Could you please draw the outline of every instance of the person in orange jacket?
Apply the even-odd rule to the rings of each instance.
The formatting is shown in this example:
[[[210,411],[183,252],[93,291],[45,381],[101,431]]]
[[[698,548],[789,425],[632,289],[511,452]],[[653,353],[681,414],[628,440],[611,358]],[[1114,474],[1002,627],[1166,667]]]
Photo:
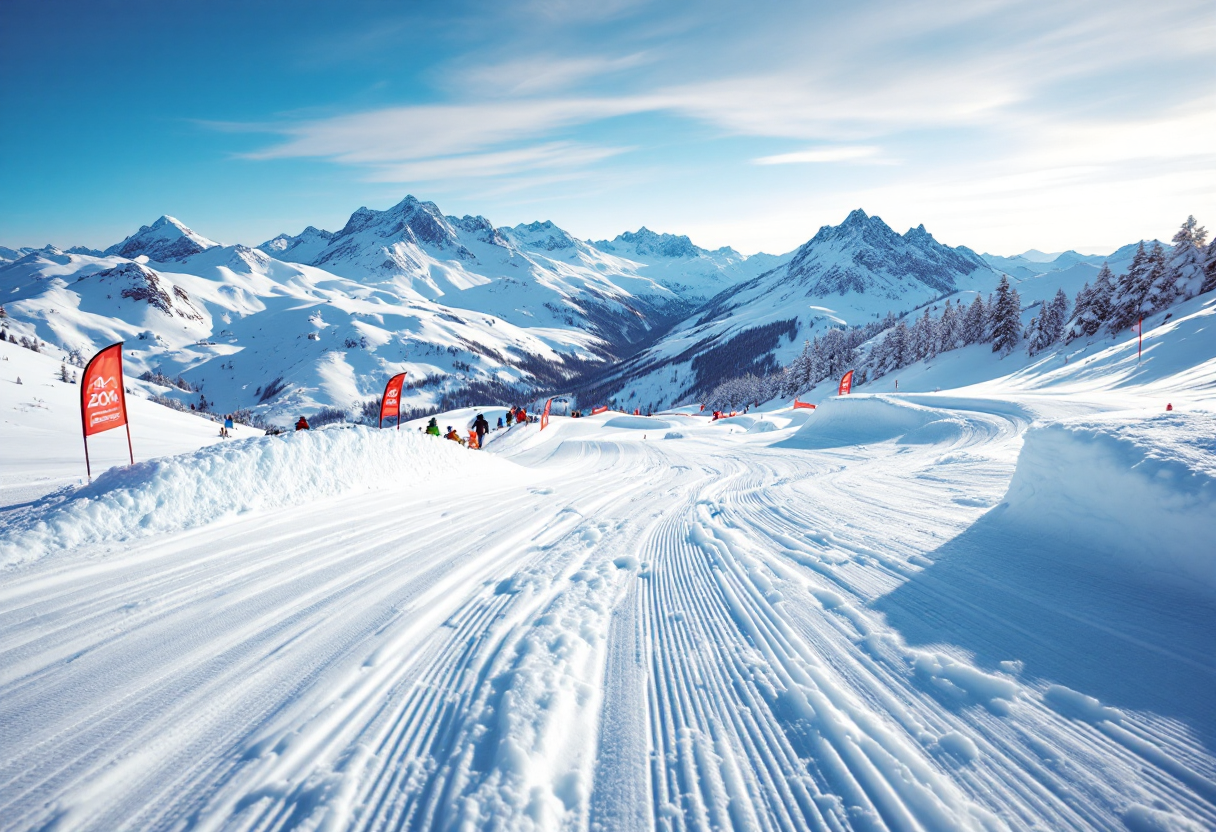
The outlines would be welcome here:
[[[310,430],[309,425],[305,417],[301,415],[295,425],[295,430],[297,431],[306,430]]]

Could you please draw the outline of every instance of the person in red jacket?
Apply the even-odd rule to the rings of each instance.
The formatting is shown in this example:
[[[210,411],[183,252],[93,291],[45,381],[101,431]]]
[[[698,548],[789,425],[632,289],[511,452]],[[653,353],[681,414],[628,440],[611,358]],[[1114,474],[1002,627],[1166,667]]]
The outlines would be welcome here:
[[[527,424],[528,419],[527,414],[525,408],[521,407],[516,411],[515,417],[517,424]]]
[[[295,431],[307,430],[309,429],[309,425],[304,416],[302,414],[295,425]]]

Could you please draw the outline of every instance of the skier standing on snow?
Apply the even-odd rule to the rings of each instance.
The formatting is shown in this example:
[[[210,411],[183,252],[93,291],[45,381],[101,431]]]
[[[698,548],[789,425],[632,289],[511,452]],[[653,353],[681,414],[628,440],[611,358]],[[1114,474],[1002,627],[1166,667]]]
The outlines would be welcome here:
[[[298,431],[305,430],[309,430],[309,425],[305,417],[301,415],[295,425],[295,430]]]
[[[425,432],[430,435],[439,436],[440,433],[436,418],[432,417],[429,421]]]
[[[508,409],[505,417],[506,421],[506,427],[509,429],[512,425],[514,421],[514,405]]]
[[[478,447],[482,447],[484,442],[484,436],[488,433],[490,428],[488,422],[482,414],[478,413],[473,424],[473,430],[477,433]]]

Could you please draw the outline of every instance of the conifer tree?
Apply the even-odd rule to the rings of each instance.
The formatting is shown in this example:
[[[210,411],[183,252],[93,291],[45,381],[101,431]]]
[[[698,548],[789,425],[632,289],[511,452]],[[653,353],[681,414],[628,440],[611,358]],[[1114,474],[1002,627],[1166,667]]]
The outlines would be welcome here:
[[[1205,246],[1207,234],[1206,229],[1199,225],[1193,216],[1189,216],[1172,239],[1173,246],[1168,259],[1168,279],[1175,295],[1190,298],[1199,293],[1206,277],[1204,270],[1206,255]]]
[[[1085,332],[1085,323],[1090,315],[1093,291],[1087,281],[1077,293],[1072,318],[1068,321],[1066,341],[1071,341],[1077,338],[1090,334]],[[1104,263],[1103,269],[1109,271]]]
[[[958,319],[954,308],[948,298],[945,303],[942,315],[937,324],[937,352],[944,352],[955,349],[958,345]]]
[[[1147,304],[1152,282],[1153,264],[1152,257],[1141,241],[1126,274],[1119,278],[1112,301],[1108,323],[1111,333],[1118,333],[1134,325],[1145,314],[1152,309]]]
[[[910,339],[910,333],[905,321],[901,319],[892,330],[893,339],[891,356],[894,368],[902,368],[910,363],[909,345]]]
[[[1160,244],[1155,243],[1150,253],[1149,293],[1144,304],[1146,314],[1168,308],[1174,301],[1178,294],[1174,278],[1170,273],[1166,253]]]
[[[992,337],[993,351],[1007,356],[1018,344],[1021,334],[1020,313],[1021,315],[1020,299],[1016,290],[1011,287],[1006,276],[1002,276],[1002,280],[997,289],[992,311]]]
[[[1029,323],[1024,334],[1024,338],[1027,343],[1027,352],[1032,357],[1045,348],[1045,337],[1043,332],[1041,319],[1045,313],[1042,310],[1039,315],[1034,316]]]
[[[1097,332],[1109,319],[1112,313],[1112,307],[1116,289],[1116,279],[1105,262],[1098,275],[1091,295],[1089,307],[1094,323],[1093,330],[1086,333],[1091,335]]]
[[[961,338],[966,345],[984,342],[987,311],[982,299],[978,294],[965,314],[961,329]]]
[[[1056,294],[1047,307],[1049,326],[1045,329],[1048,337],[1047,344],[1051,345],[1060,341],[1063,336],[1065,325],[1068,319],[1069,303],[1067,296],[1062,289],[1058,289]]]
[[[1204,277],[1203,282],[1199,290],[1200,294],[1216,290],[1216,238],[1209,245],[1206,252],[1206,259],[1204,267]]]
[[[931,358],[934,353],[934,344],[935,340],[934,333],[935,327],[930,315],[930,310],[926,307],[924,315],[915,322],[909,332],[909,350],[911,362]]]

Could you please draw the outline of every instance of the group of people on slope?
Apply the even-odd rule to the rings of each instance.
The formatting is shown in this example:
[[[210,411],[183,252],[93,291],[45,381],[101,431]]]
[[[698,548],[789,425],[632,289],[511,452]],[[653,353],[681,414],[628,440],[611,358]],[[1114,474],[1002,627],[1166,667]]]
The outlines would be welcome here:
[[[482,449],[484,445],[484,437],[490,430],[490,426],[483,414],[478,413],[468,431],[468,437],[467,441],[453,426],[447,426],[446,431],[442,434],[444,438],[474,449]],[[431,417],[424,431],[427,435],[440,436],[440,431],[436,417]]]
[[[439,436],[473,449],[482,449],[485,445],[485,437],[491,430],[490,424],[483,414],[477,413],[468,430],[467,440],[455,427],[448,425],[442,433],[436,417],[431,417],[426,427],[418,429],[429,435]],[[535,416],[530,417],[524,407],[511,406],[503,417],[499,417],[494,430],[508,429],[517,424],[522,425],[536,420]]]

